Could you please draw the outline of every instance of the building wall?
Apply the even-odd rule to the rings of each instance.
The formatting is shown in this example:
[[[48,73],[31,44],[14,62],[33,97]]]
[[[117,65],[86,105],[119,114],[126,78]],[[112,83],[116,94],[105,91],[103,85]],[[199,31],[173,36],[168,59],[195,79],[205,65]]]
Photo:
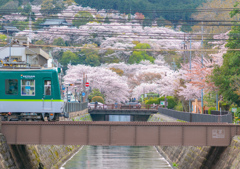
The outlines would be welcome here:
[[[26,61],[25,48],[23,47],[11,47],[11,52],[11,56],[22,56],[22,61]],[[10,48],[8,47],[4,47],[6,48],[0,48],[0,59],[4,59],[4,58],[9,56],[10,52],[10,50],[9,52]]]

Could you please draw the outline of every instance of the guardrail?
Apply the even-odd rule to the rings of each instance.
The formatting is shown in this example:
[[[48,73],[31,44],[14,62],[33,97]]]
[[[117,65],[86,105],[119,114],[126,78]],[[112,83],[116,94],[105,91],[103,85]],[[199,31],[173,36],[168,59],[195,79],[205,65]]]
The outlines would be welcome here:
[[[87,107],[90,109],[148,109],[159,110],[157,109],[158,107],[157,105],[153,106],[155,105],[133,105],[117,104],[118,105],[114,104],[101,104],[103,105],[98,104],[97,106],[93,105]]]
[[[218,115],[200,114],[186,112],[182,112],[169,109],[165,108],[163,108],[159,107],[158,110],[159,113],[175,118],[181,120],[189,122],[223,122],[232,123],[232,114]]]
[[[64,112],[69,112],[67,113],[72,112],[81,111],[88,108],[87,105],[88,107],[88,103],[86,102],[81,103],[77,103],[65,102],[64,107]]]

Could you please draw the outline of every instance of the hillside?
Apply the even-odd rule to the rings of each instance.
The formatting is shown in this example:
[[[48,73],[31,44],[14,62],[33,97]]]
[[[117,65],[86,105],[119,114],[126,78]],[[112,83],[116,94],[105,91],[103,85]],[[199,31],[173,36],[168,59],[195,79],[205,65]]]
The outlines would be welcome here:
[[[97,0],[99,1],[93,0],[75,0],[76,3],[84,7],[88,6],[92,8],[96,8],[98,10],[104,9],[109,10],[117,10],[123,13],[130,14],[128,13],[134,14],[137,12],[142,13],[145,17],[145,19],[157,19],[157,18],[169,20],[188,20],[194,12],[196,8],[200,5],[206,1],[204,0],[170,0],[172,1],[166,0],[133,0],[129,1],[123,0]],[[29,2],[28,1],[22,0],[17,0],[13,1],[7,0],[0,0],[0,9],[16,9],[20,6],[25,5]],[[47,0],[43,1],[44,0],[30,0],[30,3],[36,5],[40,5],[44,2],[45,3],[48,1],[51,3],[57,2],[57,4],[65,3],[69,3],[70,1],[63,1],[55,0],[57,1]],[[190,9],[184,12],[178,10],[182,10],[185,9]],[[161,11],[165,9],[165,12]],[[167,13],[166,10],[170,10]]]
[[[170,0],[172,1],[166,0],[133,0],[129,1],[123,0],[97,0],[99,1],[93,0],[75,0],[76,2],[77,3],[83,6],[87,6],[95,8],[99,10],[104,9],[111,9],[118,10],[122,13],[128,13],[135,14],[133,13],[139,12],[143,13],[145,17],[147,17],[151,19],[161,18],[161,17],[167,20],[188,20],[193,12],[195,11],[193,9],[195,9],[204,2],[206,1],[204,0]],[[177,10],[182,10],[185,9],[192,9],[191,10],[184,12],[177,12]],[[168,12],[163,13],[162,10],[171,10]]]

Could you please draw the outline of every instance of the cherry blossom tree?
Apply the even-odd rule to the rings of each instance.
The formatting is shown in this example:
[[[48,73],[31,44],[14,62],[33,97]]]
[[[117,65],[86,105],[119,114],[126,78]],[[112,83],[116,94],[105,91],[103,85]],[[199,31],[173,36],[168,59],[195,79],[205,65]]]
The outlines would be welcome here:
[[[73,66],[69,65],[68,68],[66,75],[64,78],[64,82],[67,83],[73,83],[73,84],[77,82],[77,79],[82,79],[83,75],[84,72],[87,76],[87,80],[90,84],[91,88],[94,89],[94,88],[99,89],[106,99],[106,103],[114,103],[115,101],[120,102],[125,102],[129,97],[129,89],[126,81],[120,76],[114,72],[107,68],[101,67],[92,67],[83,65],[79,65]],[[74,89],[70,87],[70,91]],[[82,90],[79,87],[78,90]]]

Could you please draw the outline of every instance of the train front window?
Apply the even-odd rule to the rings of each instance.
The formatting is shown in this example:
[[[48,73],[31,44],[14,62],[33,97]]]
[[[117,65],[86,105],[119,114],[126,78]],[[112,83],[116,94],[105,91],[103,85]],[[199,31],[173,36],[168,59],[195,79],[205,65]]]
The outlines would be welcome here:
[[[51,95],[51,80],[44,80],[44,95]]]
[[[22,80],[21,87],[21,95],[24,96],[35,96],[35,80]]]
[[[18,80],[16,79],[6,79],[5,82],[5,93],[8,95],[18,95]]]

